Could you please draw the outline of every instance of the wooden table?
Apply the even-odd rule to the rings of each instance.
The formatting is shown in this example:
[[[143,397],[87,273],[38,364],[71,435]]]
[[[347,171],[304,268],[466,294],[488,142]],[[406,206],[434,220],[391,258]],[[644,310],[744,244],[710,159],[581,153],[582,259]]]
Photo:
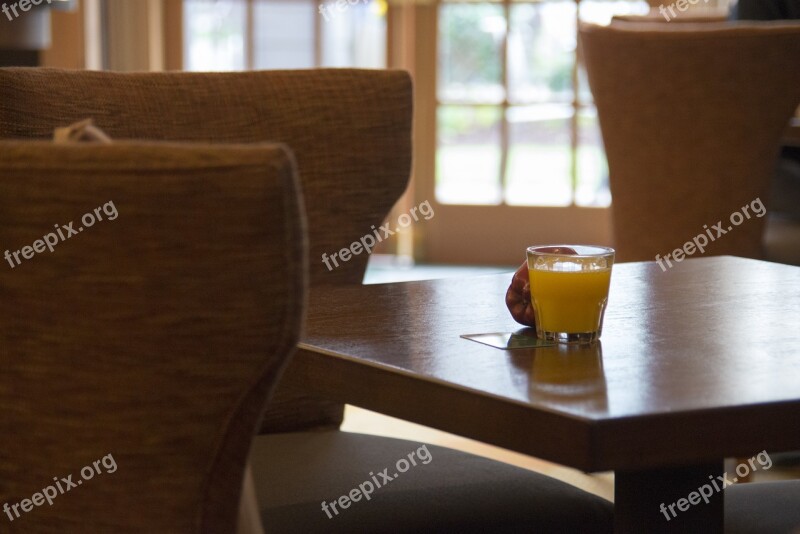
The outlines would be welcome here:
[[[724,491],[684,511],[667,521],[659,505],[675,503],[723,472],[723,458],[800,449],[800,268],[731,257],[689,259],[664,272],[654,263],[618,264],[614,269],[602,343],[594,348],[546,348],[505,351],[458,338],[464,334],[518,330],[505,308],[504,296],[511,275],[317,290],[311,303],[306,333],[289,375],[328,397],[587,471],[615,470],[616,531],[637,533],[667,531],[722,532]]]

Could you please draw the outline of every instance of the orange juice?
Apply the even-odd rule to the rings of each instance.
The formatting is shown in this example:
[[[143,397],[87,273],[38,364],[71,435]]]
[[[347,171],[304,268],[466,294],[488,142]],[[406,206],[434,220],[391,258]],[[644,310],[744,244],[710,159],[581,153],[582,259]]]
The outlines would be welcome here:
[[[531,294],[538,327],[547,332],[576,333],[589,333],[598,331],[607,299],[610,284],[611,268],[585,271],[561,271],[529,269]]]

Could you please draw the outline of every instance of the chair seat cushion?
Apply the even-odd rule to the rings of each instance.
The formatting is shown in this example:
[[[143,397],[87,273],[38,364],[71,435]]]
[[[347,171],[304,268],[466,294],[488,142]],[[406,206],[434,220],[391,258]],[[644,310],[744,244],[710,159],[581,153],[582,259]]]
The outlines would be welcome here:
[[[800,531],[800,480],[790,480],[786,481],[739,484],[725,489],[725,534],[794,534]]]
[[[555,532],[610,533],[613,526],[613,505],[606,500],[544,475],[455,450],[403,440],[337,431],[264,435],[256,438],[251,455],[256,490],[265,530],[278,533],[355,532]],[[355,490],[354,500],[330,505]],[[367,482],[374,486],[368,500],[365,495],[370,489]],[[324,500],[327,504],[328,512],[321,507]]]

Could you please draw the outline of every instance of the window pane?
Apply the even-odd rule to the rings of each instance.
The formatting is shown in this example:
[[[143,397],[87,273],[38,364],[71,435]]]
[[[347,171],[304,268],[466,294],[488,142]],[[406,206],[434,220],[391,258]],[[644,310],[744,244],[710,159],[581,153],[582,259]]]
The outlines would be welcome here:
[[[510,107],[507,114],[509,124],[510,148],[508,157],[507,184],[505,192],[505,200],[508,205],[569,206],[572,201],[572,172],[570,128],[572,105],[553,104],[546,105]]]
[[[246,66],[245,38],[246,18],[246,6],[244,2],[233,0],[184,0],[184,56],[185,70],[194,71],[220,71],[243,70]]]
[[[584,21],[607,24],[616,14],[646,14],[650,8],[645,0],[560,0],[538,1],[512,0],[511,5],[482,1],[444,2],[439,9],[438,98],[441,103],[439,111],[439,150],[437,160],[437,197],[442,202],[522,205],[531,206],[608,206],[610,202],[607,166],[596,116],[584,69],[579,65],[577,87],[572,83],[577,50],[577,13]],[[507,110],[486,130],[478,120],[476,109],[499,111],[503,108],[460,105],[455,104],[501,104],[507,95]],[[498,167],[505,172],[505,180],[497,179]],[[508,154],[502,155],[504,140],[508,142]],[[507,72],[502,71],[504,49]]]
[[[317,6],[312,1],[298,0],[257,0],[254,5],[253,15],[254,19],[253,27],[254,37],[253,65],[255,69],[284,69],[311,68],[315,67],[314,52],[314,20],[317,15]]]
[[[321,27],[323,40],[322,53],[322,67],[386,68],[386,17],[387,5],[386,0],[372,0],[368,3],[347,4],[345,11],[337,11],[336,2],[326,3]]]
[[[507,26],[502,6],[485,3],[473,4],[442,4],[439,13],[439,65],[438,94],[441,101],[488,103],[501,103],[505,94],[502,82],[502,67],[500,59]]]
[[[608,167],[603,147],[596,109],[588,108],[579,112],[579,134],[578,167],[577,185],[575,197],[576,204],[580,206],[607,207],[611,204],[611,198],[608,183]]]
[[[576,7],[573,2],[555,1],[555,2],[515,5],[511,6],[511,30],[508,41],[509,94],[512,101],[521,103],[548,102],[556,101],[565,102],[572,102],[572,71],[575,59],[576,37]]]
[[[493,106],[440,106],[438,112],[438,142],[436,180],[436,198],[440,203],[461,204],[499,204],[501,200],[501,189],[499,176],[500,158],[500,140],[501,108]]]

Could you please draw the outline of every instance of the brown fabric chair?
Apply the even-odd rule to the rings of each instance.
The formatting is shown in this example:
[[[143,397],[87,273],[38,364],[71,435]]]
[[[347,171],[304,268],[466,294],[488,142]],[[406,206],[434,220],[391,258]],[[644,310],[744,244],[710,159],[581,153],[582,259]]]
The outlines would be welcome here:
[[[800,102],[800,25],[762,24],[642,24],[622,23],[606,27],[583,25],[580,34],[589,80],[596,103],[609,164],[615,239],[618,258],[624,261],[650,260],[674,251],[721,220],[725,234],[709,244],[705,254],[727,254],[762,258],[762,237],[766,217],[753,217],[730,229],[730,216],[758,198],[766,205],[773,168],[785,127]],[[787,505],[800,495],[800,481],[786,484],[745,484],[726,490],[726,532],[790,532],[800,525],[800,509]]]
[[[314,304],[314,287],[330,284],[361,284],[368,257],[364,253],[329,271],[321,258],[350,245],[379,225],[404,190],[410,173],[412,100],[411,81],[406,73],[389,71],[330,70],[201,74],[184,73],[132,74],[0,69],[0,137],[38,138],[50,135],[53,127],[89,117],[113,138],[226,141],[279,141],[288,144],[295,153],[308,211],[310,254],[310,302]],[[327,520],[316,497],[345,480],[329,478],[347,472],[347,480],[362,480],[375,465],[390,466],[408,452],[408,441],[331,431],[274,433],[256,438],[251,455],[254,479],[267,532],[329,531],[334,528],[362,531],[372,522],[365,514],[388,513],[394,530],[415,529],[421,520],[433,530],[491,528],[498,533],[527,527],[578,526],[586,533],[611,531],[612,504],[557,480],[467,454],[446,450],[436,453],[428,484],[410,477],[406,491],[383,493],[378,506],[366,508],[334,523]],[[277,432],[322,425],[337,428],[342,408],[330,404],[316,411],[317,404],[291,390],[278,388],[279,404],[271,402],[265,428]],[[435,507],[416,510],[415,502],[430,497],[432,491],[440,496],[430,501]],[[275,492],[292,494],[291,505],[274,499]],[[493,494],[476,507],[478,495]]]
[[[768,191],[782,133],[800,100],[800,69],[796,68],[800,51],[800,26],[768,23],[741,25],[724,23],[680,24],[624,24],[602,27],[586,25],[581,29],[581,41],[591,88],[594,95],[609,164],[615,243],[620,261],[650,260],[672,252],[708,229],[714,233],[704,253],[716,255],[725,254],[758,258],[763,257],[762,240],[766,218],[752,215],[739,226],[730,224],[730,215],[759,198],[768,209]],[[711,227],[722,220],[723,236]]]
[[[0,69],[0,138],[50,138],[53,128],[88,118],[113,138],[227,142],[280,141],[290,146],[295,155],[305,197],[309,224],[310,298],[313,303],[315,286],[362,283],[368,257],[365,252],[329,270],[322,260],[324,254],[331,255],[372,232],[371,225],[379,226],[405,188],[410,174],[412,97],[409,75],[400,71],[374,71],[342,69],[224,73],[123,73],[34,69]],[[337,428],[342,419],[343,406],[316,398],[312,392],[279,387],[266,415],[262,431],[287,431],[318,427]]]
[[[126,143],[111,145],[55,145],[44,142],[0,142],[0,242],[10,250],[0,270],[0,437],[0,502],[10,505],[0,516],[3,532],[149,532],[234,533],[245,461],[266,401],[297,342],[304,309],[307,267],[304,222],[293,159],[280,145],[228,146]]]
[[[321,260],[322,254],[337,251],[370,231],[371,224],[379,224],[405,189],[410,174],[411,81],[406,72],[333,69],[223,73],[127,73],[13,68],[0,69],[0,138],[50,139],[54,125],[61,126],[89,118],[112,138],[230,143],[274,141],[288,144],[295,156],[306,201],[309,225],[310,286],[361,283],[368,259],[366,254],[359,255],[329,271]]]

